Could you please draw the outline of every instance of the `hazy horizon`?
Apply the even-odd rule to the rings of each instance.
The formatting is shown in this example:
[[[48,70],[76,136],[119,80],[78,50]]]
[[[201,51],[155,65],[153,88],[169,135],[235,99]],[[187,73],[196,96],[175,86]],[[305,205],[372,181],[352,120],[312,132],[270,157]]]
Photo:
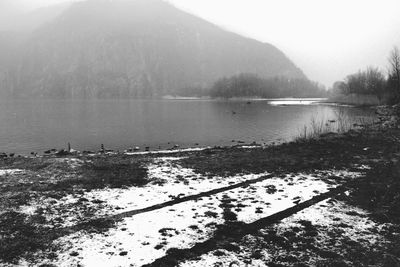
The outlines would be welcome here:
[[[386,71],[388,53],[392,47],[400,44],[400,34],[398,30],[400,23],[400,17],[396,13],[400,8],[400,2],[392,0],[377,1],[373,0],[365,1],[356,0],[352,1],[328,1],[308,0],[300,2],[292,0],[276,1],[269,1],[253,0],[249,1],[239,0],[234,1],[222,0],[215,1],[205,0],[169,0],[167,1],[188,12],[203,18],[226,29],[263,42],[271,43],[284,52],[311,79],[330,87],[334,81],[343,79],[347,75],[369,66],[376,66]],[[65,2],[73,2],[69,0],[1,0],[0,5],[0,14],[3,18],[0,23],[13,19],[24,13],[32,11],[37,8]]]

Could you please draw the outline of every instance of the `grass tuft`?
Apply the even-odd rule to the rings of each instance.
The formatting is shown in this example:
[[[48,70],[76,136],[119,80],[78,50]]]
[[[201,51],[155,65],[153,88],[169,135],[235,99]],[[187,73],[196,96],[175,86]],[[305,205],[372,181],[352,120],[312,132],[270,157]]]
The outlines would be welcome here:
[[[318,120],[314,117],[312,117],[308,125],[304,125],[302,129],[299,130],[299,134],[295,137],[295,141],[300,142],[318,138],[326,136],[330,134],[340,133],[340,134],[362,127],[369,125],[375,122],[375,120],[367,119],[363,117],[360,117],[356,119],[353,119],[347,116],[345,111],[340,108],[335,111],[335,119],[330,120],[322,119]]]

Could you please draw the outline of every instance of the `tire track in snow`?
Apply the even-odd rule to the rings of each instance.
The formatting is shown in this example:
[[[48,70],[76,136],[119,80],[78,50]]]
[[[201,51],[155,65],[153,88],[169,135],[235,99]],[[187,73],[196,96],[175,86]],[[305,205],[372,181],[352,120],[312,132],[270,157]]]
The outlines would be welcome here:
[[[165,256],[160,258],[149,264],[142,266],[150,267],[163,266],[161,267],[176,266],[178,262],[181,262],[202,255],[218,248],[218,244],[224,242],[229,238],[233,238],[235,239],[240,238],[247,234],[253,233],[264,227],[273,224],[320,202],[333,197],[348,190],[357,181],[350,181],[327,192],[318,195],[306,201],[300,203],[294,206],[260,219],[251,223],[237,223],[220,225],[219,229],[215,232],[213,237],[201,243],[196,243],[193,247],[185,249],[172,249]]]
[[[178,204],[189,201],[192,201],[203,197],[207,197],[213,195],[223,192],[242,187],[246,187],[252,184],[260,182],[275,177],[271,174],[269,175],[261,176],[261,177],[249,180],[231,185],[214,189],[196,194],[183,197],[177,198],[173,200],[150,206],[145,208],[128,211],[114,215],[110,216],[110,218],[121,219],[126,217],[130,217],[135,215],[160,209]]]
[[[217,194],[223,192],[242,187],[246,187],[252,184],[260,182],[275,177],[275,175],[270,174],[264,176],[227,186],[214,189],[196,194],[179,198],[169,201],[157,204],[147,207],[124,212],[113,215],[107,216],[102,217],[91,220],[85,221],[73,226],[61,229],[57,229],[56,231],[65,232],[69,233],[82,230],[93,224],[96,225],[96,222],[99,222],[107,220],[120,220],[127,217],[131,217],[140,214],[157,210],[175,205],[186,202]]]

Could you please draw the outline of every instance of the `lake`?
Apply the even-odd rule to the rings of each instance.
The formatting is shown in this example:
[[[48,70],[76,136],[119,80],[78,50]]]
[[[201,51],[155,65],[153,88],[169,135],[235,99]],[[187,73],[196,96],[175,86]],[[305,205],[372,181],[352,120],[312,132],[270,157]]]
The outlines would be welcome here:
[[[0,151],[27,154],[33,151],[40,153],[51,148],[66,148],[68,141],[72,147],[79,150],[99,150],[102,143],[106,149],[122,150],[136,146],[143,148],[148,145],[151,150],[168,149],[176,144],[182,147],[225,145],[237,144],[237,141],[267,143],[291,140],[299,134],[304,125],[309,125],[312,120],[335,120],[340,113],[355,122],[373,118],[374,114],[373,109],[366,109],[319,104],[316,100],[251,100],[241,100],[229,101],[188,99],[182,100],[172,99],[164,100],[75,100],[20,100],[0,101]]]

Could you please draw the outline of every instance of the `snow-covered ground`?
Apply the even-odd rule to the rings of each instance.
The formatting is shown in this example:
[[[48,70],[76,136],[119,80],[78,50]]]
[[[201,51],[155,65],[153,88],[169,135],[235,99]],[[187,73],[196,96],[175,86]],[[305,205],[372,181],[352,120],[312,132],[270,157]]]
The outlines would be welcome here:
[[[324,261],[318,253],[314,253],[306,248],[304,241],[298,242],[304,246],[299,248],[295,242],[289,244],[288,248],[283,248],[279,246],[268,246],[262,245],[270,230],[280,238],[284,240],[288,233],[305,240],[310,238],[309,233],[304,232],[304,222],[318,230],[311,236],[315,236],[312,245],[322,250],[324,249],[337,253],[338,257],[342,256],[346,251],[346,247],[341,246],[347,242],[357,243],[361,247],[369,247],[372,245],[382,244],[386,242],[385,237],[380,234],[380,229],[386,225],[379,224],[368,218],[368,212],[362,209],[348,205],[339,201],[332,201],[328,199],[320,203],[305,209],[275,224],[260,230],[258,234],[254,235],[249,234],[243,237],[236,245],[239,247],[238,252],[221,249],[213,250],[201,256],[195,260],[188,260],[181,263],[179,267],[216,266],[248,266],[269,266],[269,262],[279,263],[280,256],[297,257],[309,266],[322,266],[318,262]],[[291,266],[286,262],[281,263],[287,263],[282,266]]]
[[[224,213],[227,209],[236,214],[238,221],[250,223],[264,217],[286,209],[340,185],[342,181],[358,177],[360,173],[344,171],[329,171],[311,174],[297,173],[279,177],[271,177],[249,185],[200,198],[138,214],[125,218],[115,227],[104,233],[88,233],[80,231],[58,239],[54,242],[62,248],[57,259],[49,261],[57,266],[101,266],[105,263],[109,266],[141,266],[165,255],[169,248],[189,248],[197,242],[204,241],[212,236],[217,226],[225,222]],[[268,173],[231,176],[232,177],[204,177],[190,169],[183,168],[177,164],[178,157],[161,157],[155,159],[148,167],[148,176],[151,181],[147,186],[96,190],[76,195],[69,195],[59,200],[41,199],[42,205],[51,205],[48,215],[50,219],[61,215],[65,219],[61,226],[72,226],[81,220],[79,207],[84,198],[86,204],[96,209],[93,218],[107,215],[113,215],[162,203],[179,197],[192,195],[265,176]],[[31,213],[37,203],[32,203],[21,210]]]
[[[181,158],[173,157],[161,157],[156,159],[147,166],[149,183],[142,187],[114,188],[108,188],[81,193],[71,194],[60,199],[48,198],[42,198],[21,207],[19,211],[30,214],[34,213],[35,209],[46,207],[47,212],[44,214],[50,222],[58,217],[63,217],[63,222],[57,227],[65,227],[72,226],[82,220],[83,216],[82,214],[83,210],[93,209],[95,212],[90,219],[103,216],[114,215],[123,212],[144,208],[175,199],[180,197],[194,195],[199,193],[249,180],[254,179],[267,175],[269,173],[242,175],[227,177],[204,177],[190,169],[183,168],[174,162]],[[76,160],[71,162],[75,164]]]

